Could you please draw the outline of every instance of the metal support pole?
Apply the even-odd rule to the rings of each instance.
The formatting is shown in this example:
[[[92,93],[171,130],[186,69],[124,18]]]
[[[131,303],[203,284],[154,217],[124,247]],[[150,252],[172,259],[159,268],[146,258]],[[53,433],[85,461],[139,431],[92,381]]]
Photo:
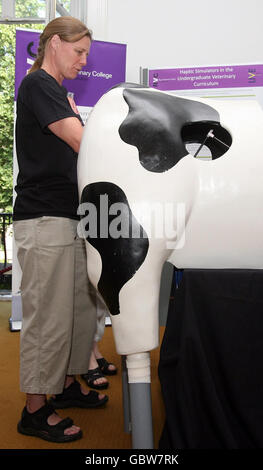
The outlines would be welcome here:
[[[126,363],[126,356],[122,356],[121,358],[122,370],[122,393],[123,403],[124,425],[124,432],[129,433],[131,433],[131,427],[130,406],[129,388],[128,381],[128,373]]]
[[[132,445],[133,449],[154,449],[153,435],[152,414],[151,388],[151,384],[147,383],[129,383],[130,399],[131,418],[132,432]]]
[[[127,355],[126,360],[128,374],[129,390],[130,412],[132,436],[132,447],[135,449],[153,449],[153,434],[152,411],[151,389],[150,372],[150,352],[144,352]]]

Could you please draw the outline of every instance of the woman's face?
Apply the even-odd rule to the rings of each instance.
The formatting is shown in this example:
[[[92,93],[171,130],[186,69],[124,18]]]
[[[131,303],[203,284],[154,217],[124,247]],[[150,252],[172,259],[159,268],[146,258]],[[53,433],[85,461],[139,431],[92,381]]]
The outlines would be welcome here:
[[[87,57],[89,53],[91,44],[91,40],[86,36],[80,40],[76,42],[72,43],[64,41],[59,39],[58,46],[56,49],[56,64],[59,74],[63,76],[63,78],[70,79],[74,79],[77,75],[80,70],[86,65]]]

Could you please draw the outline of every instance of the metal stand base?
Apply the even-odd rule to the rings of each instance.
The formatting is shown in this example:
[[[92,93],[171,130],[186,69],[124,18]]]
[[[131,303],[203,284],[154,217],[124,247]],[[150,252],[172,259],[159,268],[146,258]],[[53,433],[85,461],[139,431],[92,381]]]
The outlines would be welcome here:
[[[20,321],[14,321],[10,316],[9,323],[9,327],[11,332],[20,331],[22,327],[22,322]]]

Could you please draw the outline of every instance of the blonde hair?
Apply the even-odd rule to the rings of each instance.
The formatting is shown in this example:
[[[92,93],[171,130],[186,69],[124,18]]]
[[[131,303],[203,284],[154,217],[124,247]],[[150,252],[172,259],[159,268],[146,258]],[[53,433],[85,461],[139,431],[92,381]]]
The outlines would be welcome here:
[[[92,33],[86,26],[86,25],[79,20],[73,17],[69,16],[63,16],[55,19],[48,23],[40,36],[37,57],[33,65],[30,69],[28,73],[33,72],[41,68],[44,59],[46,47],[50,40],[54,35],[58,35],[61,40],[72,43],[80,40],[86,36],[92,39]]]

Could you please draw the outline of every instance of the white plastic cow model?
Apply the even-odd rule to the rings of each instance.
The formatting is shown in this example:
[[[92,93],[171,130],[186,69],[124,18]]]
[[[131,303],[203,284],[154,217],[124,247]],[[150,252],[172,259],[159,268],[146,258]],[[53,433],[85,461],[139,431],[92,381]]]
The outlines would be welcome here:
[[[126,356],[130,383],[150,383],[150,362],[148,352],[158,346],[159,338],[158,312],[160,279],[164,262],[169,260],[178,268],[263,268],[263,220],[262,213],[263,191],[263,158],[261,138],[263,131],[263,113],[257,101],[239,100],[233,101],[178,97],[172,94],[129,84],[123,84],[107,92],[95,106],[86,125],[79,155],[78,174],[83,234],[87,240],[88,274],[109,309],[118,353]],[[194,142],[207,145],[213,158],[210,162],[197,159],[187,151],[186,145]]]

